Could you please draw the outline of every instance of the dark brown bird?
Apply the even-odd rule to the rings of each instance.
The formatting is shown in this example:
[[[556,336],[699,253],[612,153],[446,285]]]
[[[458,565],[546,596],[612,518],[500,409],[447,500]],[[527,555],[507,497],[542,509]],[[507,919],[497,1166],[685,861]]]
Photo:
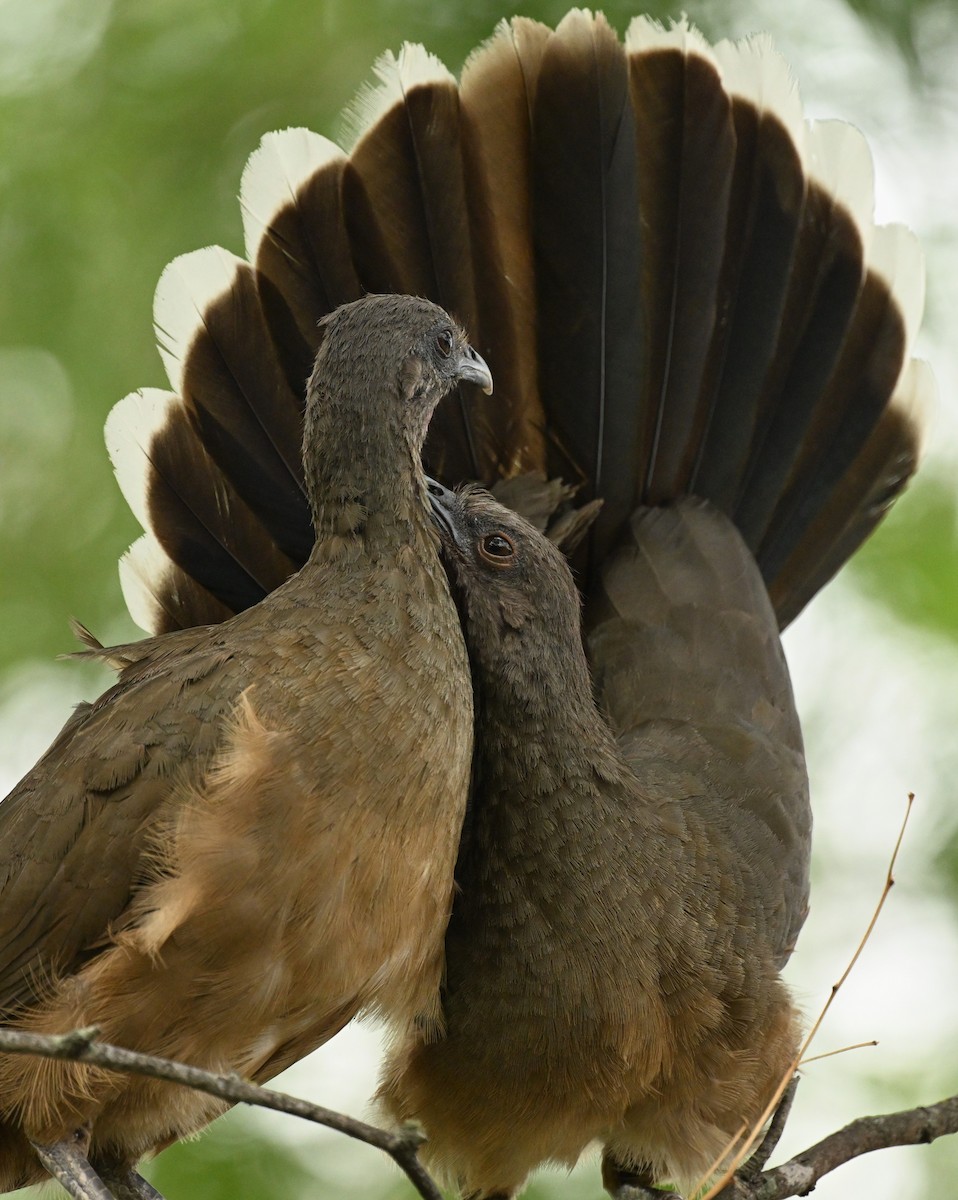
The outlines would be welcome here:
[[[461,849],[462,891],[450,937],[477,913],[493,913],[475,940],[483,952],[520,927],[538,973],[534,986],[502,977],[491,1009],[517,1028],[495,1028],[459,982],[446,1007],[447,1038],[461,1047],[482,1026],[491,1039],[462,1070],[461,1105],[479,1096],[488,1062],[509,1052],[540,1086],[533,1059],[544,1045],[564,1067],[558,1114],[517,1108],[499,1094],[472,1126],[450,1101],[439,1116],[415,1038],[407,1040],[384,1085],[394,1111],[425,1114],[439,1163],[480,1191],[513,1189],[535,1162],[574,1155],[591,1136],[608,1137],[608,1184],[702,1171],[721,1138],[757,1109],[793,1043],[791,1008],[777,976],[805,917],[811,820],[799,736],[776,636],[867,537],[914,471],[931,372],[910,356],[924,298],[920,251],[905,229],[873,226],[870,160],[860,133],[836,122],[806,124],[789,71],[764,39],[712,48],[684,22],[669,31],[639,17],[622,44],[601,17],[573,11],[555,31],[519,17],[469,58],[460,82],[417,46],[379,62],[379,83],[356,107],[357,140],[348,154],[306,129],[268,135],[249,163],[241,187],[249,262],[212,250],[173,264],[157,289],[156,319],[176,395],[141,393],[122,402],[106,428],[120,483],[146,531],[120,567],[130,611],[152,633],[220,621],[262,600],[309,557],[314,531],[296,464],[302,419],[301,387],[317,349],[321,317],[367,291],[420,293],[456,313],[496,373],[497,397],[441,406],[429,430],[426,465],[446,485],[477,479],[566,545],[586,535],[575,554],[594,689],[616,744],[585,702],[581,663],[570,650],[568,690],[554,728],[576,726],[608,770],[599,779],[571,733],[556,772],[545,769],[558,740],[531,720],[556,693],[543,682],[515,716],[515,784],[523,822],[495,843],[503,858],[498,878],[470,848],[475,835],[468,819]],[[572,646],[565,587],[547,560],[539,597],[522,584],[499,613],[516,638],[551,614]],[[588,877],[562,874],[569,821],[595,850]],[[575,794],[582,812],[539,819],[539,799]],[[633,797],[652,824],[647,840],[614,799]],[[574,1042],[582,1030],[607,1055],[593,1073]],[[630,1069],[608,1058],[613,1026]],[[578,1012],[555,994],[567,983],[582,1001]],[[598,813],[626,840],[612,851]],[[523,660],[502,687],[530,682]],[[610,1114],[629,1111],[629,1124],[610,1134]],[[575,964],[582,955],[601,973],[592,980]],[[486,808],[482,785],[473,797],[477,822]],[[591,930],[604,950],[589,961]],[[539,987],[543,1022],[529,1007]],[[542,907],[550,878],[558,901]]]
[[[0,806],[0,997],[6,1025],[44,1033],[96,1024],[107,1041],[257,1079],[268,1079],[333,1035],[360,1010],[378,1011],[396,1022],[438,1023],[442,948],[471,759],[473,715],[468,666],[427,506],[419,454],[434,405],[461,379],[491,387],[488,369],[447,314],[429,301],[391,296],[362,299],[329,316],[307,396],[303,476],[317,538],[305,566],[260,604],[219,625],[200,627],[97,653],[119,669],[118,683],[93,704],[81,706],[46,755]],[[5,1056],[0,1059],[0,1191],[43,1176],[30,1142],[52,1160],[84,1170],[73,1134],[89,1139],[89,1161],[111,1179],[122,1175],[146,1152],[201,1128],[227,1105],[196,1092],[74,1064]]]
[[[610,581],[637,551],[650,585],[629,597],[628,608],[596,623],[590,641],[607,662],[616,642],[631,680],[633,726],[616,736],[595,705],[580,629],[580,606],[572,575],[560,551],[523,519],[476,488],[455,495],[436,486],[446,554],[460,605],[476,690],[477,734],[473,797],[456,873],[458,890],[446,942],[443,1039],[408,1038],[391,1056],[381,1094],[393,1116],[423,1122],[430,1162],[471,1197],[510,1198],[542,1160],[571,1164],[594,1139],[604,1144],[606,1184],[694,1183],[759,1118],[797,1047],[798,1018],[778,973],[790,953],[804,910],[804,880],[789,860],[799,836],[789,812],[806,792],[802,745],[775,617],[758,569],[731,522],[702,500],[637,511],[632,522],[633,548],[609,559],[606,576]],[[694,663],[696,693],[686,691],[684,675]]]

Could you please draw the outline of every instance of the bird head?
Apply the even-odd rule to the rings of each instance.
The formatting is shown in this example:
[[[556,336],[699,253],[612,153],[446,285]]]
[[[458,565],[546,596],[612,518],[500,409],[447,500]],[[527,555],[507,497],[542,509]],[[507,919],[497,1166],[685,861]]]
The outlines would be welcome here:
[[[579,596],[569,567],[561,551],[522,517],[497,502],[487,491],[470,484],[455,493],[430,480],[428,486],[434,518],[441,534],[443,555],[462,613],[469,647],[478,665],[493,667],[518,654],[530,668],[534,666],[529,657],[566,645],[581,649]]]
[[[359,406],[371,422],[380,419],[392,425],[398,420],[407,429],[417,449],[421,449],[430,417],[438,402],[461,381],[471,382],[490,394],[493,384],[488,365],[469,343],[463,328],[439,306],[419,297],[389,294],[368,296],[338,308],[322,321],[322,339],[310,391],[332,393],[331,380],[337,384],[331,399],[339,406]]]

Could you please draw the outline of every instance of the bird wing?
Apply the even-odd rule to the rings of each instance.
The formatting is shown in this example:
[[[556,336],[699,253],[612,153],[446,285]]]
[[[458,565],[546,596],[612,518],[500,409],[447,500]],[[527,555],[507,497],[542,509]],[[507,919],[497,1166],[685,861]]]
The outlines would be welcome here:
[[[162,807],[196,780],[215,750],[232,690],[214,687],[232,656],[220,643],[210,644],[205,631],[192,629],[171,638],[153,639],[137,647],[137,658],[121,671],[118,682],[93,704],[80,706],[36,766],[0,804],[0,843],[5,848],[0,868],[0,1010],[9,1010],[37,998],[52,975],[73,969],[96,951],[97,945],[125,909],[137,884],[149,874],[149,841]]]
[[[600,594],[589,616],[588,647],[600,705],[609,716],[623,751],[644,787],[666,800],[685,795],[685,808],[706,825],[711,851],[735,865],[736,873],[750,877],[738,904],[754,906],[755,929],[766,929],[773,953],[785,962],[807,913],[811,815],[801,733],[774,612],[756,564],[731,521],[704,501],[687,500],[671,508],[639,509],[630,523],[627,540],[605,563]]]

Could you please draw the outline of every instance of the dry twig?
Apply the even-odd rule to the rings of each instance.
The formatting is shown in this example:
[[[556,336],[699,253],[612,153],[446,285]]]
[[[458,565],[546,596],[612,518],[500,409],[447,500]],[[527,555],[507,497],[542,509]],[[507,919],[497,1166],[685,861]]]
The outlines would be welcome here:
[[[393,1133],[297,1098],[249,1083],[235,1075],[220,1075],[168,1060],[139,1053],[96,1041],[97,1029],[83,1029],[57,1036],[36,1035],[0,1028],[0,1051],[84,1062],[129,1074],[144,1075],[189,1087],[234,1103],[244,1103],[285,1113],[328,1127],[384,1151],[399,1165],[423,1200],[442,1200],[438,1186],[419,1161],[417,1151],[425,1138],[415,1127]],[[805,1195],[821,1177],[861,1154],[888,1147],[928,1143],[944,1135],[958,1132],[958,1095],[931,1106],[858,1119],[782,1165],[759,1174],[746,1169],[719,1192],[721,1200],[780,1200]]]
[[[86,1028],[55,1036],[46,1036],[0,1028],[0,1051],[38,1055],[43,1057],[86,1062],[123,1073],[146,1076],[182,1085],[234,1103],[244,1103],[285,1113],[328,1127],[381,1150],[391,1157],[404,1172],[423,1200],[442,1200],[441,1191],[418,1158],[418,1149],[426,1138],[417,1128],[407,1127],[394,1133],[298,1098],[255,1085],[236,1075],[221,1075],[173,1061],[132,1051],[95,1040],[98,1029]]]
[[[708,1190],[701,1200],[715,1200],[729,1196],[727,1186],[760,1138],[762,1128],[775,1112],[800,1065],[805,1061],[805,1055],[816,1037],[833,1002],[854,968],[875,927],[889,894],[895,883],[894,871],[915,798],[913,793],[909,793],[904,816],[891,856],[882,891],[867,927],[842,975],[832,987],[829,995],[797,1054],[784,1073],[778,1087],[743,1144],[735,1154],[720,1178]],[[695,1189],[705,1185],[707,1175]],[[788,1195],[801,1195],[797,1192]]]
[[[890,1147],[931,1143],[939,1137],[958,1132],[958,1096],[953,1096],[933,1105],[883,1115],[860,1118],[781,1165],[752,1178],[735,1177],[719,1194],[721,1200],[783,1200],[806,1195],[823,1176],[862,1154]]]

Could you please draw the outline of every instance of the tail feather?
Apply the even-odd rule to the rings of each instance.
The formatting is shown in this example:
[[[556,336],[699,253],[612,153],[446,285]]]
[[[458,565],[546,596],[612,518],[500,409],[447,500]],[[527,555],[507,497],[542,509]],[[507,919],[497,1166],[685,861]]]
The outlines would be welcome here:
[[[380,86],[363,91],[354,103],[358,119],[364,115],[368,124],[350,155],[346,191],[347,223],[360,276],[372,290],[400,291],[437,297],[469,327],[473,324],[474,290],[460,147],[458,89],[454,78],[443,65],[419,45],[405,44],[398,57],[386,53],[375,66]],[[369,261],[368,246],[378,244],[385,249],[385,260]],[[373,237],[368,236],[368,225],[373,225]]]
[[[254,265],[262,310],[290,389],[296,397],[303,393],[319,346],[319,321],[339,305],[359,298],[363,291],[354,267],[343,215],[341,188],[346,156],[334,143],[305,129],[290,129],[266,135],[244,169],[241,187],[241,203],[248,261]]]
[[[381,84],[359,95],[356,117],[369,123],[352,152],[344,178],[344,205],[354,258],[361,279],[371,291],[402,292],[431,297],[459,318],[470,334],[476,329],[476,300],[459,117],[459,94],[455,79],[439,61],[418,46],[406,44],[397,58],[387,53],[375,67]],[[440,476],[495,477],[496,445],[490,451],[480,445],[474,427],[487,400],[469,385],[461,385],[456,402],[446,401],[435,416],[426,455],[430,469]],[[494,429],[496,424],[487,420],[484,427]]]
[[[764,382],[774,362],[805,198],[804,129],[797,92],[786,66],[764,37],[742,44],[721,43],[715,50],[730,92],[738,148],[726,235],[727,256],[723,284],[723,318],[711,349],[714,390],[710,398],[708,425],[688,490],[713,502],[722,512],[731,513],[752,441],[760,424]]]
[[[487,413],[499,430],[500,454],[484,482],[491,485],[498,476],[507,478],[546,468],[545,413],[540,399],[536,347],[536,285],[531,200],[531,116],[542,53],[550,32],[547,27],[524,18],[500,23],[493,37],[471,55],[463,70],[460,91],[461,130],[469,209],[477,314],[477,346],[491,364],[495,380],[495,401]]]
[[[708,500],[734,521],[758,562],[784,624],[869,533],[916,468],[923,404],[933,389],[927,369],[909,359],[924,296],[921,263],[914,239],[901,229],[873,227],[871,161],[860,133],[835,121],[807,126],[793,80],[765,39],[710,47],[685,20],[667,29],[637,17],[622,45],[603,17],[573,10],[555,31],[522,17],[503,24],[468,60],[459,85],[440,62],[413,45],[379,61],[377,85],[361,94],[353,109],[354,142],[348,154],[307,129],[266,136],[243,174],[242,201],[249,265],[214,247],[171,263],[158,285],[155,325],[173,389],[183,399],[162,438],[155,427],[128,460],[124,488],[144,525],[156,535],[123,568],[140,616],[170,627],[247,606],[307,558],[313,537],[303,485],[300,442],[305,389],[326,312],[366,291],[413,291],[440,302],[460,318],[494,371],[496,395],[464,394],[439,408],[427,442],[426,466],[448,484],[476,478],[488,486],[524,475],[560,477],[586,506],[589,546],[580,580],[587,597],[637,505],[666,504],[690,493]],[[565,498],[553,523],[573,520]]]
[[[915,238],[899,227],[876,228],[869,257],[874,265],[868,272],[837,365],[815,411],[814,420],[788,488],[758,549],[757,557],[766,579],[773,580],[856,460],[882,416],[908,364],[908,353],[923,295],[923,272]]]
[[[787,625],[834,575],[875,528],[916,469],[922,450],[922,433],[937,396],[936,380],[927,362],[912,359],[895,394],[857,456],[776,574],[768,579],[770,595],[781,625]]]
[[[207,452],[246,503],[269,530],[283,553],[299,563],[307,558],[313,538],[305,496],[302,467],[302,419],[305,391],[293,392],[278,361],[260,303],[254,273],[247,264],[215,247],[178,258],[163,273],[156,293],[155,320],[172,385],[181,394]],[[180,315],[185,311],[195,318],[191,329]]]
[[[233,614],[233,610],[208,591],[189,574],[172,561],[153,534],[148,532],[134,542],[120,560],[119,571],[122,593],[131,617],[142,629],[158,634],[195,626],[219,624]]]
[[[748,464],[742,473],[734,518],[749,547],[755,551],[767,529],[805,443],[821,397],[838,361],[864,280],[865,258],[872,236],[871,205],[871,158],[863,138],[853,127],[837,122],[828,122],[809,129],[808,146],[812,174],[808,184],[800,232],[776,353],[760,405],[760,424],[754,435]]]
[[[540,386],[546,399],[550,436],[561,450],[550,463],[553,472],[569,476],[568,462],[575,464],[584,500],[601,493],[605,502],[594,529],[597,553],[631,509],[633,461],[637,441],[639,384],[642,374],[640,239],[635,127],[624,48],[603,19],[573,10],[544,46],[532,116],[532,201],[538,304],[538,345]]]
[[[236,612],[260,600],[293,573],[294,564],[278,547],[208,454],[178,396],[146,388],[125,398],[113,408],[105,428],[107,446],[123,495],[144,527],[151,528],[164,554],[192,579]]]
[[[684,19],[669,32],[647,18],[635,18],[626,37],[638,142],[639,195],[644,241],[642,262],[646,358],[641,406],[646,416],[637,455],[638,483],[631,498],[633,504],[681,495],[686,490],[707,417],[704,383],[708,349],[720,316],[719,293],[725,250],[725,235],[736,150],[731,104],[712,50]]]

